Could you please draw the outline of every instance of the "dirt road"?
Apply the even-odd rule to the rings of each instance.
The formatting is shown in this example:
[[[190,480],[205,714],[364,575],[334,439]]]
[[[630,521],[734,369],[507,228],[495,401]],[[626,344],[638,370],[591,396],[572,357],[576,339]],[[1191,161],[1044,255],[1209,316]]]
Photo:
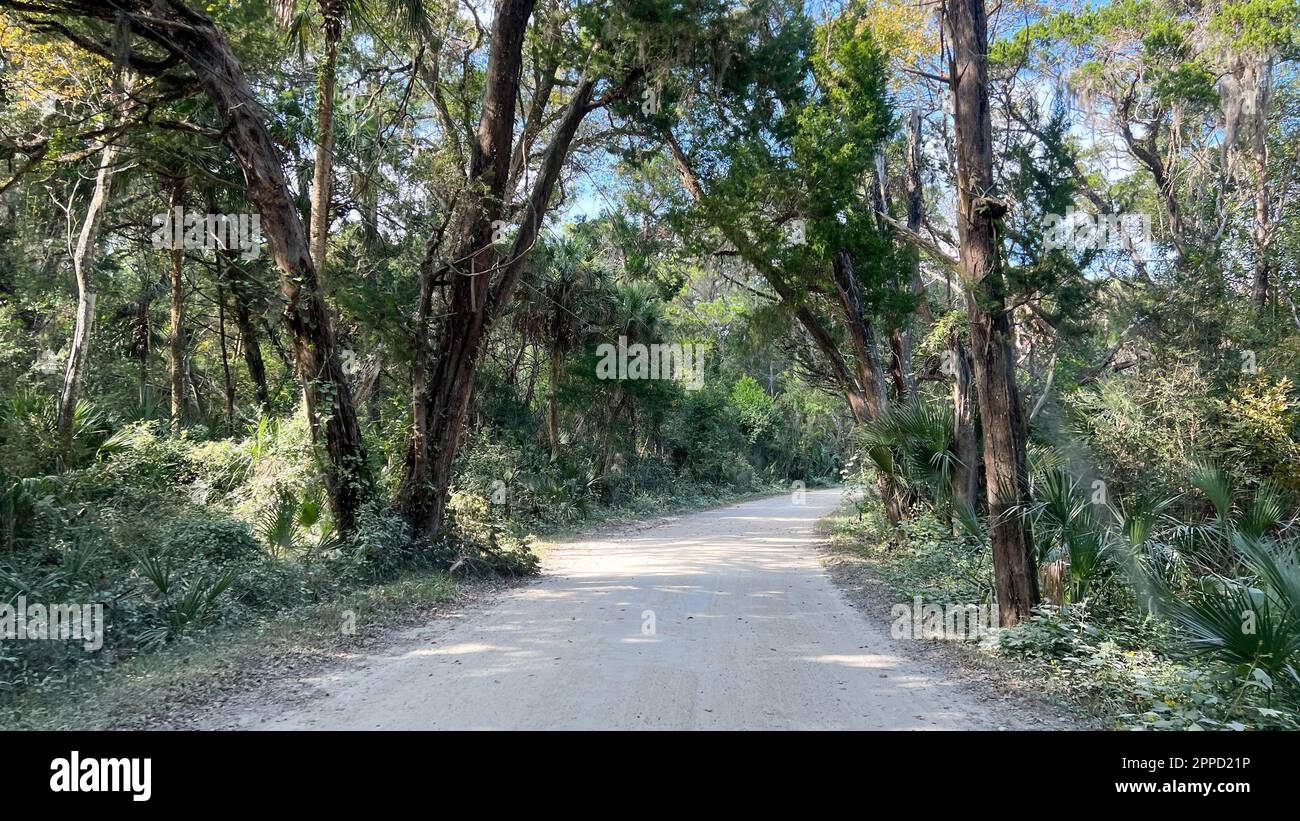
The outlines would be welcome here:
[[[383,652],[354,659],[297,684],[269,703],[226,708],[211,725],[279,729],[833,729],[1017,728],[1042,725],[903,654],[883,621],[866,617],[848,604],[820,566],[814,525],[837,507],[840,490],[808,491],[804,505],[785,495],[682,516],[647,529],[618,531],[558,548],[548,555],[544,577],[456,618],[439,620],[403,635]]]

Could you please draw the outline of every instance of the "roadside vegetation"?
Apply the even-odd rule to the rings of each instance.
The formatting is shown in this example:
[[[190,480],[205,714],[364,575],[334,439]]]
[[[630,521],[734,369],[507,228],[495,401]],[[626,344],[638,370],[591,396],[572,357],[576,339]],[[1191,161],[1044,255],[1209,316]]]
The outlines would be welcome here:
[[[1046,682],[1053,697],[1080,706],[1117,729],[1296,729],[1300,721],[1300,694],[1295,667],[1300,639],[1300,545],[1295,528],[1295,495],[1275,480],[1290,471],[1242,477],[1241,450],[1263,449],[1259,440],[1293,425],[1291,402],[1232,403],[1239,413],[1223,414],[1224,404],[1206,397],[1201,382],[1162,386],[1161,402],[1144,401],[1152,379],[1128,375],[1108,381],[1104,394],[1090,386],[1062,389],[1060,438],[1036,437],[1029,451],[1029,500],[1021,512],[1032,529],[1043,600],[1029,618],[993,636],[950,635],[1035,681]],[[944,466],[955,457],[949,416],[931,401],[864,429],[862,449],[868,455],[888,443],[903,456],[884,467],[868,458],[851,469],[872,476],[883,468],[911,499],[911,515],[899,527],[891,527],[870,495],[834,523],[837,548],[863,558],[900,603],[920,600],[942,606],[995,601],[994,571],[986,523],[953,501]],[[1101,402],[1182,420],[1188,427],[1167,427],[1139,418],[1136,426],[1096,424],[1094,413]]]
[[[852,0],[815,7],[788,0],[0,0],[0,605],[35,616],[51,604],[102,607],[104,631],[94,641],[0,639],[0,707],[113,671],[239,642],[277,625],[327,625],[346,602],[423,590],[431,606],[452,601],[458,587],[535,574],[536,536],[615,518],[698,506],[778,488],[786,493],[845,478],[862,488],[861,512],[844,533],[902,600],[983,605],[1006,627],[994,652],[1094,706],[1118,728],[1293,728],[1300,702],[1300,315],[1296,303],[1300,8],[1294,0],[1116,1],[1001,5]],[[375,609],[373,624],[409,611],[417,595]]]

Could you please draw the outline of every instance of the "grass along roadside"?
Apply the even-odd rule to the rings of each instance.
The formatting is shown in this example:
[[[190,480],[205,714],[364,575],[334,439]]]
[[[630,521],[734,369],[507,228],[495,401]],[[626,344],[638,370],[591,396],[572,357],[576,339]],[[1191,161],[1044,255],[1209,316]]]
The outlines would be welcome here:
[[[108,669],[86,669],[47,683],[17,697],[0,712],[0,729],[59,730],[143,729],[168,725],[172,714],[223,700],[223,696],[282,676],[295,674],[381,641],[389,630],[450,612],[504,584],[500,582],[457,580],[444,573],[427,571],[342,594],[328,601],[285,612],[253,625],[209,628],[153,652],[142,653]]]
[[[901,652],[922,655],[1014,698],[1055,707],[1084,726],[1120,730],[1272,729],[1293,727],[1297,718],[1280,704],[1260,698],[1259,688],[1241,688],[1231,673],[1188,655],[1168,621],[1138,612],[1132,603],[1099,596],[1060,608],[1044,607],[1031,619],[1014,628],[997,631],[992,641],[925,639],[898,641]],[[833,578],[871,617],[892,622],[891,608],[920,596],[925,605],[964,605],[991,600],[991,573],[987,548],[958,538],[924,511],[904,524],[904,538],[889,546],[879,534],[886,532],[872,509],[849,505],[821,523],[828,536],[826,564]]]
[[[892,607],[899,603],[911,603],[914,595],[921,594],[926,602],[960,602],[968,569],[945,559],[924,556],[905,547],[888,547],[870,535],[874,532],[869,510],[861,516],[854,502],[848,501],[840,510],[818,523],[823,536],[823,561],[829,575],[851,603],[869,619],[888,626],[893,623]],[[1016,665],[972,642],[941,640],[899,640],[897,652],[933,666],[1016,707],[1042,715],[1044,729],[1084,730],[1105,728],[1104,722],[1083,704],[1056,690],[1044,688],[1045,678]]]
[[[301,675],[346,655],[382,645],[397,629],[453,613],[515,584],[520,580],[469,578],[433,571],[413,571],[395,580],[341,593],[330,600],[276,614],[250,625],[212,627],[151,652],[142,653],[109,668],[88,668],[45,681],[0,708],[0,730],[141,729],[184,725],[186,714],[223,702],[226,697],[287,677]],[[782,488],[770,487],[754,491],[693,494],[669,499],[638,498],[627,506],[599,510],[578,525],[543,530],[530,539],[531,549],[541,557],[557,544],[624,527],[650,527],[673,515],[719,507],[779,493]]]

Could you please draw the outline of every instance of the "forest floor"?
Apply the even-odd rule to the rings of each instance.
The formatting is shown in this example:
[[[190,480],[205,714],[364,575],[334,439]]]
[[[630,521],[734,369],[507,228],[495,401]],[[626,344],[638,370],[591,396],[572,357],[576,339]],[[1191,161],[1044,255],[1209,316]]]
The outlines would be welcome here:
[[[415,627],[393,631],[381,645],[345,654],[303,675],[278,677],[175,718],[168,726],[207,728],[321,729],[1043,729],[1075,726],[1074,720],[1054,708],[971,682],[954,665],[917,656],[889,635],[889,622],[839,590],[824,566],[818,522],[838,509],[841,489],[809,491],[802,505],[786,494],[630,526],[609,527],[548,549],[541,578],[481,595],[466,606]]]

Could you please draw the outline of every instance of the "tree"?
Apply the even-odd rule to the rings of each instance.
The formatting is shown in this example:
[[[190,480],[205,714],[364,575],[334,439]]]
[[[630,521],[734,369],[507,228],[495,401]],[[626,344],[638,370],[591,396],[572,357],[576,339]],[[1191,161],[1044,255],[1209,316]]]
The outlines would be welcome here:
[[[323,51],[317,70],[315,140],[315,157],[312,176],[309,245],[313,264],[319,274],[323,276],[332,214],[332,196],[335,166],[335,111],[339,48],[345,28],[368,14],[364,4],[355,0],[316,0]],[[418,38],[425,36],[428,26],[423,0],[392,0],[377,11],[381,19],[397,20],[400,33]],[[306,8],[299,10],[297,0],[277,0],[276,12],[279,23],[288,30],[301,49],[305,47],[306,29],[311,24],[310,13]]]
[[[94,186],[71,258],[78,296],[74,329],[57,408],[57,429],[64,460],[70,460],[73,429],[79,391],[87,356],[96,303],[93,275],[99,232],[105,210],[109,202],[114,175],[121,150],[122,132],[119,128],[131,105],[130,92],[133,81],[126,67],[119,65],[113,78],[108,110],[104,117],[105,127],[99,150],[99,160]],[[124,18],[118,16],[113,31],[113,43],[115,50],[123,49],[128,30]]]
[[[567,356],[581,344],[590,329],[588,319],[598,311],[604,292],[605,273],[593,259],[591,243],[584,234],[574,234],[547,244],[531,275],[525,274],[525,288],[520,297],[521,324],[527,333],[546,349],[550,379],[547,394],[546,429],[552,460],[559,460],[561,452],[561,438],[559,430],[560,385],[563,379]]]
[[[1009,627],[1028,617],[1039,598],[1037,573],[1028,524],[1022,513],[1029,498],[1026,462],[1027,432],[1021,400],[1016,383],[1012,328],[1006,304],[1007,289],[998,223],[1008,210],[994,192],[992,127],[989,112],[987,18],[983,0],[945,0],[944,15],[951,37],[948,77],[952,90],[955,134],[960,272],[965,288],[983,439],[985,473],[997,597],[1001,624]]]
[[[711,88],[707,102],[686,113],[694,144],[688,149],[671,129],[663,137],[677,165],[685,188],[697,205],[688,218],[704,222],[761,275],[814,343],[857,423],[879,419],[889,407],[885,368],[879,355],[875,319],[898,263],[887,237],[878,228],[866,189],[879,145],[889,131],[891,118],[885,98],[883,54],[851,11],[829,22],[823,32],[811,32],[804,17],[794,12],[779,35],[729,59],[727,79]],[[907,517],[907,501],[882,470],[876,479],[891,522]],[[810,70],[818,92],[806,100],[799,81]],[[750,105],[750,79],[759,79],[760,104]],[[712,172],[707,180],[692,154],[708,159]],[[824,42],[823,52],[809,57],[812,42]],[[847,336],[847,346],[834,336],[836,330]],[[800,234],[797,242],[788,239],[792,227]],[[720,123],[715,110],[728,115]]]
[[[131,32],[191,68],[212,105],[221,136],[239,162],[246,179],[249,200],[259,209],[262,224],[281,274],[280,293],[284,302],[283,321],[293,343],[295,365],[303,385],[308,419],[313,435],[322,440],[327,456],[325,479],[335,523],[343,533],[351,530],[370,487],[367,459],[348,384],[339,362],[330,316],[321,291],[299,215],[293,204],[279,154],[260,115],[261,108],[228,41],[212,20],[179,0],[156,3],[134,0],[110,4],[84,0],[27,3],[23,0],[0,0],[0,5],[49,17],[72,15],[107,21],[124,20]],[[159,75],[171,69],[172,63],[136,53],[134,41],[126,61],[141,72]]]
[[[471,398],[473,379],[484,339],[508,303],[549,208],[552,195],[580,123],[591,110],[596,77],[580,75],[570,100],[554,127],[531,190],[520,210],[520,224],[506,254],[497,255],[506,211],[516,101],[520,91],[523,46],[533,8],[533,0],[497,0],[488,40],[489,55],[483,85],[481,112],[474,140],[470,144],[468,170],[448,260],[439,265],[437,241],[431,241],[421,268],[421,288],[412,343],[412,429],[398,505],[418,532],[437,534],[442,525],[454,459]],[[439,286],[448,287],[447,312],[435,330],[430,327],[434,290]]]
[[[173,241],[167,251],[170,292],[169,357],[169,369],[171,422],[173,431],[179,433],[184,421],[186,364],[185,339],[184,271],[185,249],[183,242],[178,243]],[[170,191],[166,202],[169,219],[175,220],[184,212],[186,187],[183,172],[177,172],[170,180]],[[173,229],[173,238],[185,230],[183,223]]]

